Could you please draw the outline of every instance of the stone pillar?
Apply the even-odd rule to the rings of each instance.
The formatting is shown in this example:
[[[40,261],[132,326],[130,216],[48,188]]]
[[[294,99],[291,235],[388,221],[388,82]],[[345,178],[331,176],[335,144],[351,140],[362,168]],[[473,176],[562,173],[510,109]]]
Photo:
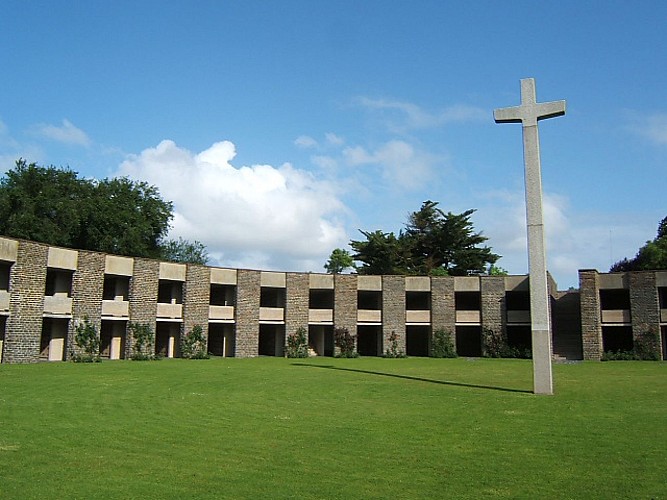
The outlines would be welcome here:
[[[498,334],[506,335],[506,313],[505,286],[504,277],[500,276],[487,276],[480,278],[481,308],[481,321],[482,329],[488,329]]]
[[[431,316],[432,332],[442,329],[450,334],[454,345],[456,345],[456,322],[455,299],[455,278],[451,276],[444,276],[440,277],[431,277]]]
[[[69,324],[67,343],[68,349],[66,355],[68,360],[72,353],[83,354],[78,349],[74,341],[77,325],[82,323],[87,318],[89,322],[95,329],[99,338],[101,327],[101,319],[105,264],[105,254],[87,251],[78,251],[77,269],[72,276],[72,320]]]
[[[285,334],[286,338],[291,335],[295,334],[299,328],[305,328],[307,338],[308,329],[309,311],[310,278],[308,274],[304,273],[286,273],[286,304],[285,319],[286,323]]]
[[[41,335],[48,254],[48,246],[42,244],[25,241],[19,241],[16,262],[12,267],[10,275],[10,293],[9,316],[7,320],[5,339],[3,362],[12,363],[36,362],[39,357],[40,339]]]
[[[235,356],[240,357],[253,357],[258,355],[259,343],[259,314],[261,290],[261,272],[249,270],[238,270],[236,313],[236,349]]]
[[[348,328],[350,335],[356,335],[357,331],[357,275],[349,275],[337,274],[334,278],[334,328]]]
[[[186,275],[186,280],[183,286],[183,330],[181,333],[181,338],[192,331],[195,326],[201,326],[203,335],[208,339],[208,328],[210,293],[210,268],[208,267],[196,264],[187,264]]]
[[[637,341],[638,336],[649,332],[658,334],[659,342],[659,352],[662,353],[660,329],[660,308],[655,271],[629,272],[629,284],[630,306],[633,337],[633,342]]]
[[[599,287],[599,276],[597,270],[579,270],[579,278],[581,319],[582,347],[584,360],[600,360],[603,354],[601,318]]]
[[[140,324],[147,324],[152,334],[155,341],[157,308],[157,301],[159,282],[159,261],[142,258],[135,258],[134,262],[133,275],[130,282],[129,307],[129,312],[130,322]],[[125,357],[130,358],[132,351],[133,338],[130,331],[127,337]],[[155,354],[152,352],[144,354]]]
[[[382,323],[383,339],[382,354],[391,347],[390,337],[394,332],[397,337],[398,349],[404,353],[406,352],[406,328],[405,324],[406,314],[406,303],[405,280],[405,276],[383,276],[382,281]]]

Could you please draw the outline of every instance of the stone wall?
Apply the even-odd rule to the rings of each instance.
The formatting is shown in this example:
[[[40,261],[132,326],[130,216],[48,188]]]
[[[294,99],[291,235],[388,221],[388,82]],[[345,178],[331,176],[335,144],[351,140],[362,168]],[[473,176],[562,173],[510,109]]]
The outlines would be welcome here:
[[[383,276],[382,285],[383,285],[382,298],[382,336],[383,334],[382,349],[383,353],[391,347],[390,338],[392,334],[396,334],[398,345],[398,349],[404,353],[406,352],[406,332],[405,321],[406,317],[405,306],[406,302],[405,281],[405,276]]]
[[[334,277],[334,326],[337,328],[347,328],[351,335],[356,335],[357,331],[357,276],[339,274]]]
[[[20,241],[18,246],[17,261],[11,268],[10,279],[10,310],[6,325],[6,329],[3,362],[11,363],[34,362],[38,360],[41,334],[48,253],[48,246],[37,243],[25,241]]]
[[[660,332],[660,315],[659,300],[656,281],[656,276],[654,272],[637,272],[628,274],[629,278],[630,312],[631,312],[633,339],[636,342],[638,336],[651,332]],[[662,342],[662,336],[658,335],[660,344]],[[660,345],[660,352],[662,352],[662,346]]]
[[[305,273],[286,273],[286,289],[285,334],[286,338],[291,335],[295,334],[299,328],[304,328],[308,333],[309,308],[309,299],[310,295],[309,282],[309,275]]]
[[[238,270],[237,292],[236,315],[236,349],[235,356],[240,357],[252,357],[258,355],[259,337],[259,314],[261,287],[261,272],[249,270]]]
[[[455,292],[454,277],[450,276],[442,277],[431,277],[431,312],[432,332],[442,329],[450,334],[455,346],[456,341],[455,334],[456,330],[455,325],[456,321],[455,302]]]
[[[480,284],[481,300],[481,323],[483,328],[491,330],[497,334],[506,334],[506,315],[505,284],[504,277],[500,276],[498,277],[486,277],[482,279]]]
[[[580,299],[581,319],[581,332],[583,355],[583,360],[600,360],[602,355],[602,335],[600,305],[599,284],[599,276],[597,270],[579,270]]]
[[[193,264],[188,264],[186,271],[186,280],[183,286],[183,329],[181,335],[189,334],[196,325],[200,326],[205,337],[208,338],[208,326],[210,295],[210,268],[205,266]]]
[[[72,277],[72,320],[69,324],[66,355],[68,360],[72,353],[82,354],[76,346],[74,340],[77,326],[87,319],[92,325],[99,336],[101,328],[101,318],[105,265],[105,254],[86,251],[79,251],[77,268]]]
[[[134,263],[134,271],[130,283],[129,306],[129,315],[131,323],[147,324],[154,336],[156,329],[157,301],[159,282],[159,261],[141,258],[135,258]],[[125,358],[131,357],[133,340],[131,334],[127,336]]]

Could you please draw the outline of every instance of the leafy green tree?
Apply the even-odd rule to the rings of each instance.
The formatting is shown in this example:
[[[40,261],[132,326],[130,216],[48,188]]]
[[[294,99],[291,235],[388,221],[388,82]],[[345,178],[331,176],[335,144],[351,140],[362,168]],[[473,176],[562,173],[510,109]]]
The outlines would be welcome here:
[[[366,241],[359,241],[351,240],[350,245],[356,253],[353,257],[356,260],[362,262],[362,266],[358,268],[358,273],[369,275],[394,274],[407,274],[408,263],[409,255],[402,236],[396,237],[393,232],[387,233],[378,230],[373,232],[359,231],[366,237]]]
[[[173,210],[172,203],[162,200],[157,189],[144,182],[136,182],[126,178],[105,179],[101,181],[79,178],[76,172],[51,166],[45,168],[19,158],[14,169],[8,171],[0,181],[0,234],[37,241],[53,245],[125,255],[158,258],[162,255],[160,243],[168,232]]]
[[[179,236],[178,240],[170,239],[161,244],[161,258],[168,261],[182,263],[191,263],[205,265],[208,263],[208,253],[206,248],[201,242],[197,241],[191,242],[180,237]]]
[[[629,259],[625,258],[611,266],[610,272],[638,271],[639,270],[660,270],[667,269],[667,216],[659,222],[656,238],[651,241],[647,241],[645,245],[641,247],[636,255],[633,259]]]
[[[350,245],[355,251],[354,259],[363,263],[359,270],[360,274],[452,275],[459,276],[481,274],[485,272],[489,265],[493,265],[500,257],[492,252],[490,248],[482,245],[488,239],[480,233],[475,232],[470,218],[475,210],[468,210],[460,214],[446,213],[439,209],[437,202],[425,201],[420,210],[409,215],[405,230],[397,235],[380,231],[369,232],[361,231],[367,241],[351,241]]]
[[[324,267],[328,274],[339,274],[343,272],[347,269],[354,269],[355,267],[354,260],[351,254],[345,249],[336,248],[332,252],[327,262]]]

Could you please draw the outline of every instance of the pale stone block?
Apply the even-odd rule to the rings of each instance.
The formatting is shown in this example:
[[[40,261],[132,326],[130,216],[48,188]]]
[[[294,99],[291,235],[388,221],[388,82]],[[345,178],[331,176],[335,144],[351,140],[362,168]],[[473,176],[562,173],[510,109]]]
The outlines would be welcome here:
[[[454,277],[454,290],[457,292],[480,292],[480,278],[475,276],[467,277]]]
[[[431,281],[429,277],[405,277],[405,291],[418,291],[429,292],[431,289]]]
[[[621,289],[628,288],[627,281],[627,277],[626,273],[611,273],[607,274],[599,274],[599,289]]]
[[[163,280],[180,281],[186,281],[186,273],[187,267],[185,264],[166,262],[160,262],[159,267],[159,279]]]
[[[260,286],[264,287],[281,288],[286,288],[286,273],[282,272],[275,272],[261,271]]]
[[[18,250],[18,243],[17,241],[4,238],[0,238],[0,260],[5,261],[11,262],[15,262],[17,258]]]
[[[405,319],[406,323],[417,324],[426,324],[430,323],[430,311],[426,310],[406,310],[406,317]]]
[[[667,271],[656,271],[655,275],[656,277],[656,286],[661,287],[667,287]]]
[[[234,306],[227,306],[209,305],[209,320],[225,320],[230,321],[234,319]]]
[[[124,257],[111,255],[107,255],[105,259],[105,272],[106,274],[122,276],[133,276],[134,259],[130,257]]]
[[[55,247],[49,247],[48,254],[47,266],[51,268],[73,270],[77,270],[78,260],[78,252],[79,251]]]
[[[602,323],[614,323],[618,324],[631,322],[631,314],[630,310],[601,310],[601,319]]]
[[[309,323],[318,323],[333,324],[333,309],[309,309]]]
[[[357,289],[365,291],[382,291],[382,276],[373,276],[359,275],[357,278]]]
[[[260,307],[259,320],[269,322],[284,322],[284,308],[264,307]]]
[[[211,284],[237,285],[237,269],[211,268],[210,280]]]
[[[475,310],[460,310],[456,311],[456,315],[455,322],[458,324],[462,323],[467,324],[481,324],[481,311]]]
[[[382,319],[382,310],[367,310],[359,309],[357,312],[357,323],[381,323]]]
[[[506,291],[529,291],[529,280],[528,276],[504,276],[505,288]]]
[[[334,274],[309,274],[309,287],[312,289],[334,289]]]

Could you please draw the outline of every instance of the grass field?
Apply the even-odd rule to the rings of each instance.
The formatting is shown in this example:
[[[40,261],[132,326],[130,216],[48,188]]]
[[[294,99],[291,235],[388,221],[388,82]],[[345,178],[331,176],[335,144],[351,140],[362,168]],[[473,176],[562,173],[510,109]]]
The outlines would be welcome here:
[[[532,395],[532,364],[527,360],[407,359],[362,358],[349,360],[325,358],[298,360],[270,358],[228,359],[70,364],[0,365],[0,498],[485,498],[667,498],[667,364],[654,362],[580,363],[554,366],[555,396]]]

